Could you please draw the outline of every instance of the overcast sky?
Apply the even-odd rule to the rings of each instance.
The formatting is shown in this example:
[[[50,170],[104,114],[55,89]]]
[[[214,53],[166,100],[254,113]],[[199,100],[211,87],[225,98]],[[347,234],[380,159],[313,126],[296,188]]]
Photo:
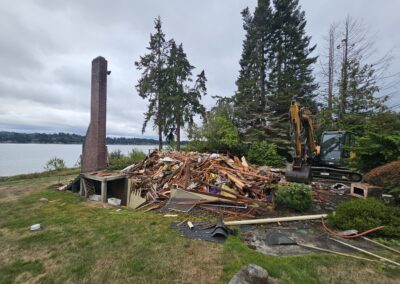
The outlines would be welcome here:
[[[234,94],[244,34],[240,12],[248,5],[252,11],[257,1],[221,0],[158,0],[135,1],[131,0],[63,0],[28,0],[22,1],[2,0],[0,6],[0,130],[39,132],[70,132],[84,134],[89,122],[91,60],[102,54],[107,60],[112,74],[108,78],[107,135],[142,137],[141,130],[146,102],[138,96],[134,87],[140,74],[134,67],[134,61],[146,52],[150,34],[153,30],[153,19],[160,15],[163,22],[163,30],[167,37],[182,43],[190,61],[196,68],[195,73],[205,70],[208,81],[208,97],[203,102],[209,108],[214,104],[211,95],[230,96]],[[330,23],[342,21],[347,14],[364,20],[377,35],[375,40],[381,53],[393,49],[395,58],[390,72],[400,72],[400,16],[400,1],[394,0],[299,0],[306,13],[308,35],[312,35],[312,42],[322,47]],[[144,137],[155,137],[150,126]],[[400,98],[392,98],[390,105],[400,104]]]

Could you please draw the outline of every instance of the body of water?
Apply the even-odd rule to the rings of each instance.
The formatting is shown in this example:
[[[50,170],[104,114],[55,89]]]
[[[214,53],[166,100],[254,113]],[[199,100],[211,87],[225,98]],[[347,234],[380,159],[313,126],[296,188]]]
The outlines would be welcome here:
[[[28,144],[0,143],[0,176],[7,176],[38,172],[42,172],[47,161],[55,157],[63,159],[65,162],[67,167],[75,167],[80,159],[82,151],[82,145],[78,144]],[[108,151],[111,152],[119,149],[122,153],[126,155],[133,149],[141,151],[148,154],[149,150],[157,149],[157,145],[108,145]]]

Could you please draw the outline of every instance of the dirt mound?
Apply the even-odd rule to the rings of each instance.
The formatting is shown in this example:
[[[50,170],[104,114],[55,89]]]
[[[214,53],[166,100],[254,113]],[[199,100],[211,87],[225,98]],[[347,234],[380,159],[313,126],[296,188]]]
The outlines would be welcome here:
[[[395,161],[376,168],[364,175],[364,180],[369,183],[375,185],[384,187],[387,190],[389,190],[400,186],[400,159],[399,161]]]

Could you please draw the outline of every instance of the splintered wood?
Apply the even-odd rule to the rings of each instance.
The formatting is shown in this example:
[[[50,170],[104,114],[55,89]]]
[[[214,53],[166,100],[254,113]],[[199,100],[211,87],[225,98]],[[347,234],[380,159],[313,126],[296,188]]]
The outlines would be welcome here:
[[[188,153],[178,152],[159,152],[155,151],[137,165],[131,167],[127,173],[129,177],[131,189],[141,193],[148,203],[140,207],[146,210],[163,207],[168,201],[167,208],[171,210],[182,205],[193,205],[206,211],[226,215],[232,218],[253,218],[257,210],[264,210],[270,203],[269,197],[272,185],[279,182],[281,175],[271,171],[258,169],[247,162],[244,158],[232,157],[216,154],[204,154],[193,152]],[[171,190],[175,192],[179,189],[197,195],[197,200],[181,198],[176,197],[185,195],[171,194]]]

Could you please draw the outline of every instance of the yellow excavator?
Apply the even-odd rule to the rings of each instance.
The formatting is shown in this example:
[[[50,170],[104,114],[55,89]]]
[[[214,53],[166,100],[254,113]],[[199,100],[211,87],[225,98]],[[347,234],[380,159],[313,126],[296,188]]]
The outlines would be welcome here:
[[[355,145],[355,135],[348,131],[327,131],[323,132],[320,140],[320,145],[317,145],[315,141],[314,126],[311,111],[304,107],[300,107],[296,101],[292,101],[290,108],[290,116],[291,134],[294,147],[294,151],[292,169],[287,171],[285,175],[288,181],[306,183],[310,183],[314,178],[345,182],[358,182],[362,180],[362,174],[347,169],[348,161],[353,155],[349,148]]]

